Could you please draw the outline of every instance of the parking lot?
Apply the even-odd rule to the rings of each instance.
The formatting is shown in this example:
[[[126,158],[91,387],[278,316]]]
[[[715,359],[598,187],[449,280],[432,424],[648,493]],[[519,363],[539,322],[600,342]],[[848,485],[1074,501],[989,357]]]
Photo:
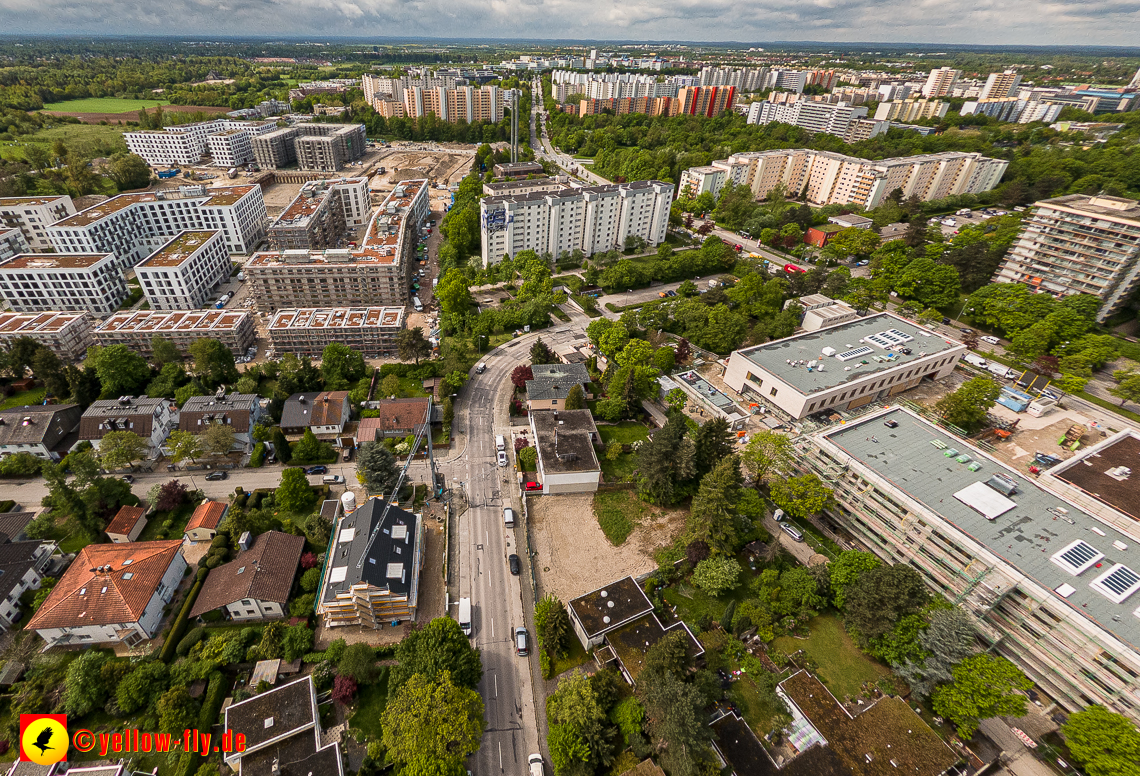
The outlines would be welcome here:
[[[979,225],[991,218],[1008,215],[1009,211],[1001,208],[991,209],[974,210],[966,214],[955,214],[951,216],[943,216],[931,219],[929,224],[940,223],[943,234],[948,238],[952,237],[957,234],[962,227]]]

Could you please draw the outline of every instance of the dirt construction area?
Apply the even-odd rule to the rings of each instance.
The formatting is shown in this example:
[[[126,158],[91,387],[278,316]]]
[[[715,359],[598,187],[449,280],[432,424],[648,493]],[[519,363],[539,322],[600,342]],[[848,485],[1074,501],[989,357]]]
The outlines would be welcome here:
[[[394,146],[384,150],[378,163],[386,169],[385,174],[373,176],[372,185],[374,189],[385,188],[403,180],[426,178],[442,184],[458,183],[470,169],[476,147],[459,144],[447,144],[439,146],[415,145],[405,147]]]
[[[640,575],[655,570],[654,551],[672,540],[684,527],[685,513],[681,511],[664,512],[655,510],[643,517],[625,542],[619,546],[613,546],[602,532],[594,513],[592,494],[531,497],[529,501],[529,517],[534,556],[533,563],[541,594],[552,593],[565,602],[621,578]]]
[[[95,113],[52,111],[41,111],[47,115],[73,117],[84,123],[97,124],[104,121],[110,124],[125,124],[126,122],[139,120],[139,110],[135,110],[119,113]],[[195,106],[186,106],[167,105],[163,106],[163,113],[180,112],[200,112],[210,114],[223,114],[229,111],[229,107]]]

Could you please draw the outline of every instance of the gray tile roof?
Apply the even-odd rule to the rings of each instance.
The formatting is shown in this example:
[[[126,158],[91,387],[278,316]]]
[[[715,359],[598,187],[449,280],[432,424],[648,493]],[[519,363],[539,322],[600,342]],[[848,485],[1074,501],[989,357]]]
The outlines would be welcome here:
[[[380,589],[387,589],[394,595],[409,595],[415,586],[416,556],[417,552],[419,517],[394,505],[388,510],[376,539],[372,544],[364,563],[357,567],[370,538],[384,512],[386,502],[380,498],[371,498],[349,515],[344,516],[334,530],[333,550],[328,564],[334,572],[343,567],[344,581],[327,583],[320,599],[328,602],[355,584],[365,583]]]

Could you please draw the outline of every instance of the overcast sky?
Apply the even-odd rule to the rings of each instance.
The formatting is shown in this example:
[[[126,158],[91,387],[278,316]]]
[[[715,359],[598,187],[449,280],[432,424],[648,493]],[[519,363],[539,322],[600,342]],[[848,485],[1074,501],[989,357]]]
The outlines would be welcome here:
[[[402,36],[723,41],[853,41],[1009,44],[1140,45],[1140,0],[793,0],[473,0],[99,0],[0,0],[0,30],[15,33],[185,34]]]

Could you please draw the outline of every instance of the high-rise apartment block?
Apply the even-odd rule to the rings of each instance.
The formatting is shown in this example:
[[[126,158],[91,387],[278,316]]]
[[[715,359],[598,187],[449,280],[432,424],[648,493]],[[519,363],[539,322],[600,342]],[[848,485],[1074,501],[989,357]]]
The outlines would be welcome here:
[[[155,335],[169,340],[185,354],[191,344],[203,338],[217,339],[235,354],[242,354],[255,340],[256,334],[251,313],[233,310],[196,310],[172,312],[156,311],[116,312],[100,323],[90,332],[96,344],[102,346],[123,344],[148,359],[153,354],[152,341]]]
[[[508,106],[509,91],[496,86],[479,87],[461,84],[454,78],[398,79],[378,77],[366,74],[361,78],[366,100],[384,118],[404,117],[418,118],[431,114],[443,121],[452,123],[463,121],[468,123],[501,121]]]
[[[978,96],[978,100],[991,99],[999,99],[1014,96],[1021,82],[1021,76],[1013,70],[1007,70],[1001,73],[993,73],[989,75],[985,84],[981,89]]]
[[[343,168],[346,163],[358,160],[363,156],[366,144],[366,128],[361,124],[308,123],[296,126],[277,129],[252,138],[251,145],[255,160],[261,169],[278,169],[296,163],[302,171],[336,172]]]
[[[130,152],[142,157],[149,165],[155,166],[183,164],[188,165],[198,164],[207,152],[214,153],[216,149],[222,156],[212,162],[219,166],[233,166],[249,160],[234,161],[247,150],[246,146],[251,138],[275,130],[275,122],[256,122],[215,119],[207,121],[166,127],[160,130],[141,130],[126,132],[123,136]],[[221,140],[210,141],[212,135],[225,135]]]
[[[326,308],[338,306],[367,307],[403,306],[407,300],[417,234],[428,212],[428,180],[402,181],[380,206],[358,248],[324,250],[294,249],[256,253],[245,266],[252,296],[263,311],[302,307]]]
[[[49,349],[65,363],[75,363],[83,359],[92,340],[92,329],[95,321],[88,312],[60,312],[22,313],[2,312],[0,316],[0,347],[9,348],[15,340],[26,337]]]
[[[135,267],[135,273],[150,307],[155,310],[197,310],[205,304],[211,292],[231,275],[232,265],[221,231],[187,231],[181,233]]]
[[[874,118],[878,120],[886,120],[907,123],[922,120],[945,117],[950,104],[940,100],[924,100],[911,100],[884,102],[879,103]]]
[[[1058,297],[1081,293],[1092,294],[1102,301],[1096,320],[1103,322],[1128,304],[1140,283],[1140,202],[1118,197],[1075,194],[1044,200],[1036,203],[1020,234],[994,278],[996,282],[1023,283],[1035,291],[1049,293]]]
[[[0,293],[8,302],[11,309],[17,312],[68,311],[87,311],[97,314],[108,314],[116,310],[127,296],[126,281],[113,253],[56,253],[52,254],[21,254],[0,263]]]
[[[998,185],[1009,161],[989,158],[976,153],[950,152],[874,160],[861,159],[831,152],[806,149],[785,149],[769,151],[737,153],[725,160],[715,160],[711,166],[725,170],[726,174],[720,185],[730,182],[749,186],[757,198],[763,198],[778,185],[791,195],[804,197],[811,205],[854,204],[866,209],[877,207],[894,189],[901,189],[905,197],[915,196],[924,201],[940,199],[956,194],[988,191]]]
[[[1042,101],[1033,101],[1012,97],[965,101],[959,112],[962,116],[976,115],[986,115],[1004,122],[1029,123],[1037,121],[1055,122],[1066,105]]]
[[[366,223],[370,209],[370,195],[367,178],[346,178],[337,180],[311,181],[303,185],[296,198],[285,208],[268,229],[270,247],[276,251],[297,249],[312,250],[343,247],[351,229]]]
[[[811,132],[822,132],[843,137],[847,135],[850,124],[853,120],[866,117],[868,112],[866,107],[856,107],[846,102],[830,103],[802,100],[780,103],[768,101],[755,102],[750,105],[747,122],[751,124],[766,124],[776,122],[793,125]],[[879,124],[880,133],[888,130],[889,124]]]
[[[397,356],[397,336],[404,326],[405,307],[325,308],[289,309],[278,310],[268,323],[267,330],[271,346],[279,353],[292,353],[319,359],[327,345],[337,343],[349,346],[366,358],[384,358]]]
[[[525,250],[550,253],[557,257],[577,249],[588,255],[622,247],[627,236],[640,236],[650,245],[657,245],[665,239],[673,191],[673,185],[659,181],[640,181],[630,183],[483,198],[480,203],[482,256],[484,267],[496,263],[505,255],[514,256]]]
[[[16,255],[30,252],[30,248],[22,232],[19,228],[9,228],[5,229],[0,226],[0,261],[6,260]]]
[[[250,132],[243,128],[235,128],[206,136],[207,147],[212,158],[213,164],[220,167],[235,167],[245,164],[254,160]]]
[[[770,71],[768,67],[747,68],[715,67],[707,66],[701,69],[699,76],[699,86],[731,86],[742,92],[764,91]]]
[[[0,198],[0,229],[8,229],[15,228],[20,230],[31,251],[36,252],[49,252],[55,250],[47,230],[49,226],[75,213],[76,209],[70,196],[64,195],[29,197],[10,197]]]
[[[180,187],[178,191],[164,190],[139,194],[123,194],[100,203],[58,222],[47,229],[54,248],[62,253],[114,253],[124,271],[134,266],[182,231],[221,231],[230,254],[247,254],[265,237],[266,211],[260,185],[241,185],[208,189],[199,185]]]
[[[961,71],[947,67],[931,70],[925,84],[922,89],[923,94],[927,99],[949,96],[961,75]]]

